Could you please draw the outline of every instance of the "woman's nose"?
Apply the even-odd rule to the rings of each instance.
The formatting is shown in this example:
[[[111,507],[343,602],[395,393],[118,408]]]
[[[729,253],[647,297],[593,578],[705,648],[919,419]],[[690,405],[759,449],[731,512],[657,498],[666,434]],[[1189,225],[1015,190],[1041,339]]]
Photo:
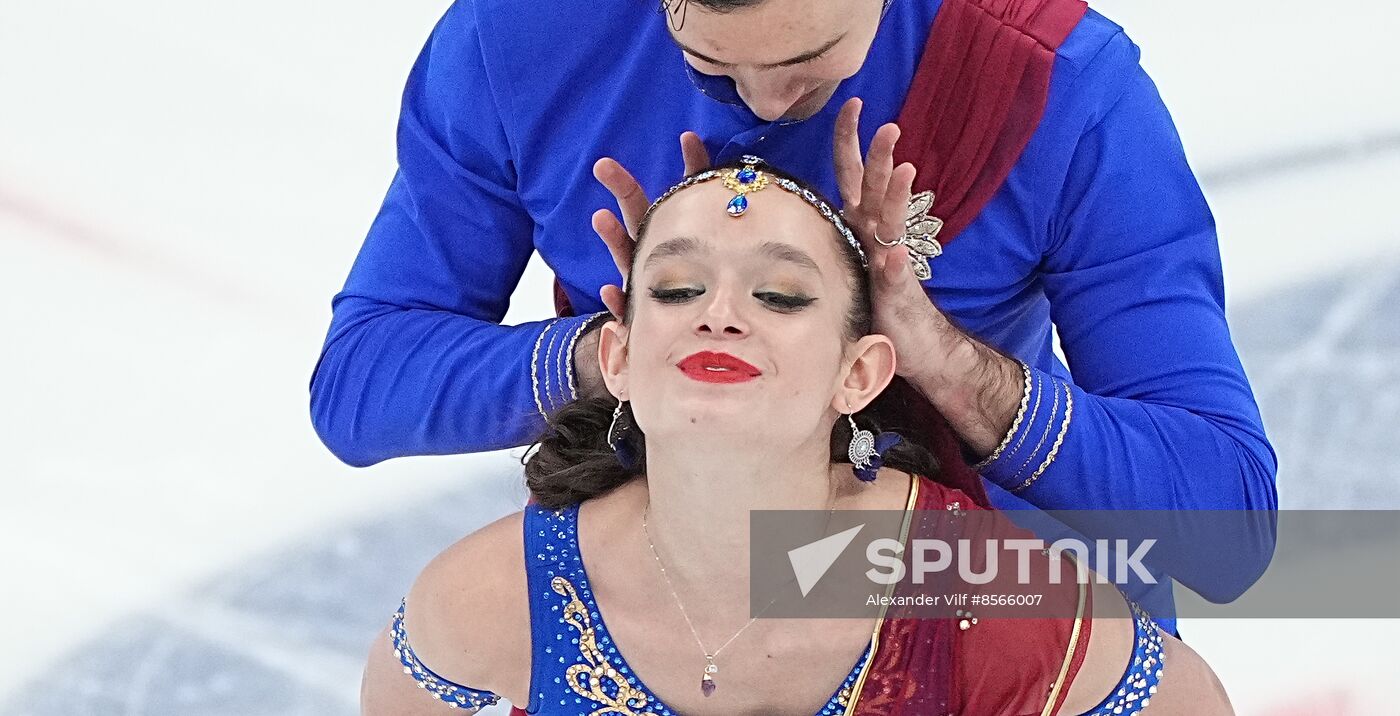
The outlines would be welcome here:
[[[749,334],[749,326],[735,304],[739,297],[728,291],[721,290],[713,292],[713,297],[704,308],[695,325],[695,333],[723,336],[741,336]]]

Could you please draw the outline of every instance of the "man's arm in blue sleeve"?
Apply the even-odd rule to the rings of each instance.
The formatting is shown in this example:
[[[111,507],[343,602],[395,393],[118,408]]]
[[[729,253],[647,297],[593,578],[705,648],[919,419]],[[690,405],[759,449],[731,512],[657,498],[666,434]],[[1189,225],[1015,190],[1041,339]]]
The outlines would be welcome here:
[[[527,444],[544,428],[543,413],[574,397],[567,352],[589,315],[503,327],[500,322],[532,252],[533,222],[517,196],[502,95],[491,86],[471,2],[458,2],[442,17],[412,69],[406,85],[398,129],[399,168],[342,291],[333,300],[333,319],[310,385],[312,422],[324,443],[345,463],[364,467],[397,456],[475,452]]]
[[[1074,382],[1033,369],[1031,398],[1022,424],[998,459],[980,469],[989,480],[1043,509],[1218,510],[1276,510],[1276,458],[1226,324],[1221,261],[1213,217],[1188,165],[1175,126],[1154,84],[1138,64],[1138,49],[1121,33],[1105,48],[1079,81],[1109,82],[1114,71],[1092,72],[1095,64],[1117,65],[1123,92],[1085,128],[1075,151],[1042,264],[1044,286]],[[1272,535],[1260,535],[1261,571],[1272,548]]]

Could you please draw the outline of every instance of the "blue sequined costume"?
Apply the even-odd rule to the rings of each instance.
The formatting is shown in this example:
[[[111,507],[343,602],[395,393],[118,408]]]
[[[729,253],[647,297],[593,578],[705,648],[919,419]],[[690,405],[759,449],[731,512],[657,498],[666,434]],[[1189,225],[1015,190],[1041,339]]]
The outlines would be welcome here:
[[[524,511],[524,536],[533,646],[530,702],[525,708],[526,713],[553,716],[576,716],[589,713],[675,715],[674,711],[652,693],[627,664],[602,619],[582,560],[578,540],[578,504],[554,511],[530,504]],[[1123,678],[1106,699],[1083,716],[1123,716],[1136,713],[1148,705],[1162,674],[1162,635],[1147,614],[1131,603],[1135,619],[1134,652]],[[392,621],[391,636],[397,657],[419,685],[450,706],[478,708],[497,703],[501,699],[494,693],[457,684],[436,674],[413,655],[403,623],[404,608],[402,604]],[[845,713],[851,689],[872,655],[868,647],[816,716],[834,716]]]
[[[529,504],[525,509],[524,524],[533,653],[530,703],[526,707],[527,713],[576,716],[600,710],[613,714],[653,714],[672,716],[676,713],[646,687],[623,658],[602,619],[578,547],[578,505],[553,511]],[[497,702],[496,694],[453,684],[432,672],[412,655],[402,624],[403,607],[395,617],[392,633],[399,658],[423,687],[446,702],[464,706],[480,706]],[[844,712],[846,698],[871,654],[868,647],[816,716],[833,716]]]

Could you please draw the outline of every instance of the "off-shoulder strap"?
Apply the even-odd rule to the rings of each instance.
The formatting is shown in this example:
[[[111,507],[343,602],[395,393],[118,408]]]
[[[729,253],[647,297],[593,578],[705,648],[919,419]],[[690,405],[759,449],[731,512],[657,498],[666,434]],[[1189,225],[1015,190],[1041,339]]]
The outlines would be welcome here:
[[[424,690],[446,703],[461,708],[470,708],[479,709],[497,703],[501,698],[491,691],[473,688],[455,683],[435,673],[420,661],[412,650],[404,624],[405,605],[403,601],[393,618],[390,634],[395,654],[404,668],[405,673],[415,679]]]
[[[1125,672],[1106,698],[1095,707],[1081,716],[1119,716],[1136,713],[1149,705],[1151,697],[1156,694],[1164,666],[1163,637],[1161,631],[1152,618],[1135,603],[1128,601],[1134,620],[1134,648]]]

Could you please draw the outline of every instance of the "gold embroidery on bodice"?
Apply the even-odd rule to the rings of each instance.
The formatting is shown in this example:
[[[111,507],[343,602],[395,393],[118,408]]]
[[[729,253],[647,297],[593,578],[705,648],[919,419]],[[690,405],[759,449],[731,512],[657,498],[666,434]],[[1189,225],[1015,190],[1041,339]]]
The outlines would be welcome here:
[[[579,631],[579,648],[584,662],[570,666],[565,673],[566,682],[574,692],[603,706],[590,712],[589,716],[616,714],[620,716],[637,716],[651,712],[647,705],[648,697],[644,692],[630,684],[625,676],[614,668],[598,645],[596,632],[587,608],[579,597],[573,584],[564,577],[554,576],[551,582],[552,590],[569,600],[564,608],[563,620]]]

